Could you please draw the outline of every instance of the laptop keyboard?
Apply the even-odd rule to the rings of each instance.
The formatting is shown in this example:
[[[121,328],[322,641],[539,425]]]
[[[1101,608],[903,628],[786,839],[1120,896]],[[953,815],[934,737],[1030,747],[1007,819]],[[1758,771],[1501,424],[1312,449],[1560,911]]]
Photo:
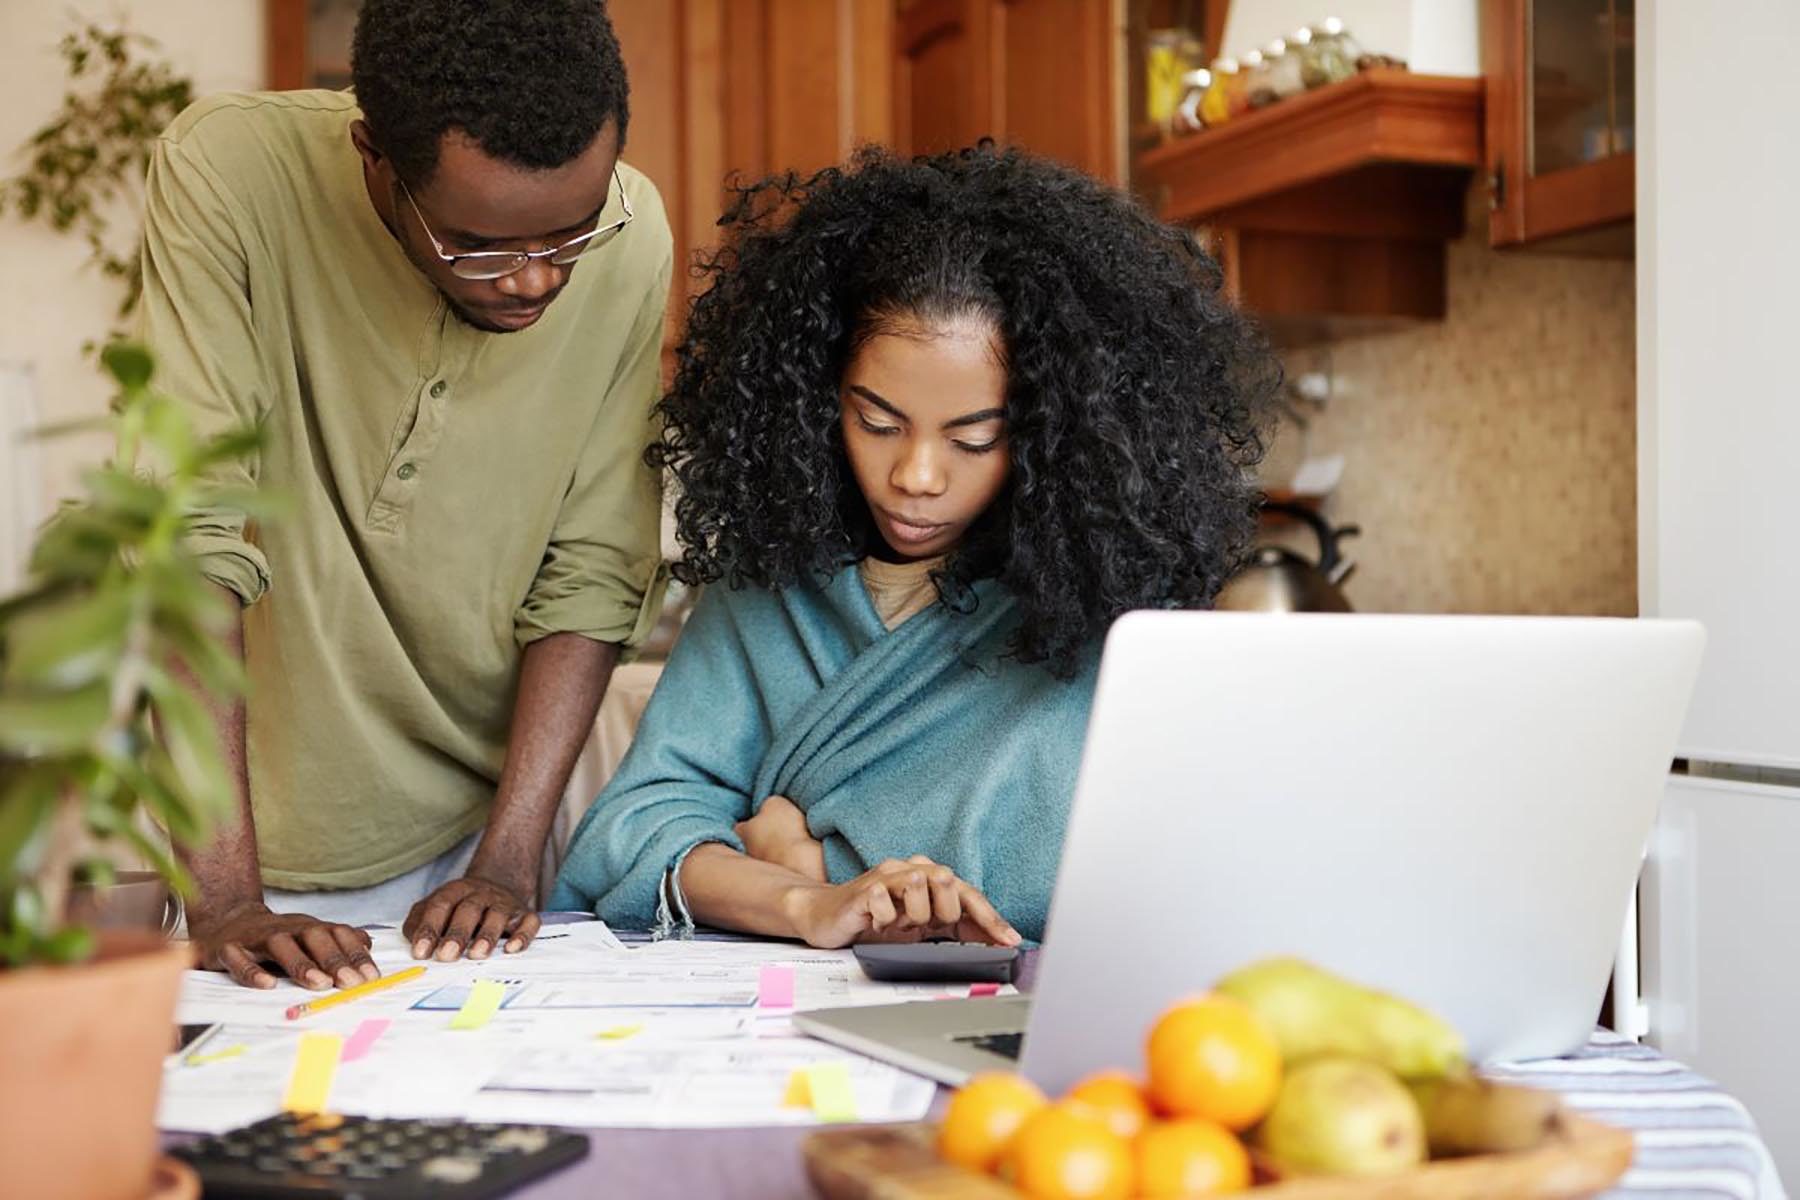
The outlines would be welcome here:
[[[1018,1060],[1021,1054],[1023,1035],[1021,1031],[957,1036],[952,1041],[988,1051],[1011,1060]]]

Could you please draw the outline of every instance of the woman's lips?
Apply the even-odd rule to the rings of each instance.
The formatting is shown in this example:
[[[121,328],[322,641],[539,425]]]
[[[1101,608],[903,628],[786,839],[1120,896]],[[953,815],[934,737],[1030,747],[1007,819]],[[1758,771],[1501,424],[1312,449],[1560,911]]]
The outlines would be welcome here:
[[[921,523],[884,510],[880,510],[893,535],[898,540],[913,544],[927,542],[935,538],[948,526],[944,523]]]

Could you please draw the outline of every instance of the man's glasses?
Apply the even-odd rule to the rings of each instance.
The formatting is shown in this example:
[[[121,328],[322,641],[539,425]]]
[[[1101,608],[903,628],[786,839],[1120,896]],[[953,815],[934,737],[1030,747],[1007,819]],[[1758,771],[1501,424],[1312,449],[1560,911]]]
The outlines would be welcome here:
[[[536,251],[485,251],[449,254],[430,227],[403,180],[400,185],[422,228],[431,242],[439,258],[456,277],[469,280],[493,280],[516,273],[533,260],[546,259],[558,266],[569,265],[586,253],[611,241],[633,218],[634,214],[615,165],[613,176],[624,215],[618,220],[586,232],[555,246]]]

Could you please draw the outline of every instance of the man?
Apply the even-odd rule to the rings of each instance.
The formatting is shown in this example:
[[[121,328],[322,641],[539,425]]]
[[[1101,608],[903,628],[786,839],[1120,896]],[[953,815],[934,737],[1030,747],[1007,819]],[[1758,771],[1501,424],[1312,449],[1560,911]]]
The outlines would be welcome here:
[[[658,480],[641,457],[650,439],[672,244],[659,199],[647,179],[618,161],[628,125],[627,82],[614,32],[598,0],[366,0],[354,41],[354,91],[215,96],[192,107],[161,138],[148,179],[144,322],[163,388],[191,404],[207,430],[259,422],[264,444],[221,482],[271,489],[291,510],[265,528],[226,508],[196,519],[188,539],[209,577],[243,609],[238,650],[251,680],[247,703],[215,708],[228,761],[237,775],[241,820],[188,860],[199,887],[188,920],[203,963],[249,986],[274,987],[277,971],[315,990],[376,977],[360,922],[401,919],[416,958],[524,950],[536,932],[535,886],[547,828],[616,661],[652,627],[661,593]]]

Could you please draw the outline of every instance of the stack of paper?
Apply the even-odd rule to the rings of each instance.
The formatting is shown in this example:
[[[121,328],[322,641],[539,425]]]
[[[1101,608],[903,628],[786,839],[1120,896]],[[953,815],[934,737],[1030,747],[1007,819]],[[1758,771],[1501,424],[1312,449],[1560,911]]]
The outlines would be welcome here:
[[[787,1016],[798,1009],[967,995],[967,988],[875,983],[864,976],[850,953],[763,942],[665,942],[628,949],[599,921],[548,926],[527,953],[446,964],[429,962],[422,977],[291,1021],[283,1015],[290,1004],[322,996],[286,982],[269,991],[244,990],[215,972],[189,972],[180,998],[178,1021],[216,1026],[166,1063],[158,1124],[168,1130],[215,1132],[252,1122],[322,1088],[332,1111],[370,1115],[655,1128],[746,1126],[837,1120],[896,1121],[922,1118],[935,1088],[928,1080],[794,1034]],[[850,1088],[836,1087],[833,1112],[793,1104],[796,1082],[823,1066]],[[397,930],[376,930],[371,954],[385,974],[416,965]],[[302,1060],[301,1038],[327,1032],[339,1051]]]

